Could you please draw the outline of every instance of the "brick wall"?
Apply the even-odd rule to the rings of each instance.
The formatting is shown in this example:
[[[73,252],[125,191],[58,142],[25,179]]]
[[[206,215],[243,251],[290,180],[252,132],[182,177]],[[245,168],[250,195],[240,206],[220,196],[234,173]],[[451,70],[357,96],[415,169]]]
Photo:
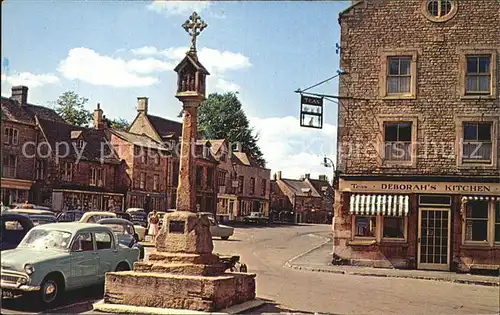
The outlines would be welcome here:
[[[5,169],[6,172],[1,173],[3,177],[7,177],[28,180],[33,180],[34,176],[35,162],[34,155],[36,152],[37,131],[34,126],[8,121],[2,121],[2,132],[1,130],[2,138],[2,155],[5,160],[5,156],[13,155],[17,157],[17,166],[14,173],[9,173],[9,171]],[[7,138],[6,131],[5,133],[6,128],[11,128],[17,130],[18,134],[18,140],[17,144],[6,144],[5,141]],[[2,162],[2,168],[4,165],[2,160]]]
[[[363,100],[343,100],[339,110],[339,130],[338,135],[340,166],[347,174],[391,174],[487,176],[499,176],[500,147],[497,143],[496,167],[474,167],[462,168],[457,166],[457,119],[461,115],[473,114],[490,116],[497,121],[495,142],[499,142],[498,122],[500,115],[499,95],[500,61],[498,54],[500,43],[500,23],[498,19],[500,4],[499,0],[460,1],[456,15],[449,21],[441,23],[430,22],[421,12],[422,0],[409,0],[394,5],[392,0],[363,2],[341,17],[341,51],[340,68],[347,73],[340,81],[340,95],[367,99]],[[380,156],[381,127],[382,115],[410,116],[416,119],[417,129],[416,142],[435,142],[434,146],[417,146],[415,165],[407,167],[394,167],[383,166]],[[460,70],[463,65],[460,60],[460,50],[469,48],[486,48],[496,50],[496,91],[494,99],[461,99],[458,89],[461,85]],[[380,94],[380,77],[384,51],[408,50],[416,53],[416,96],[412,99],[384,99]],[[434,150],[443,144],[442,153],[434,154]]]

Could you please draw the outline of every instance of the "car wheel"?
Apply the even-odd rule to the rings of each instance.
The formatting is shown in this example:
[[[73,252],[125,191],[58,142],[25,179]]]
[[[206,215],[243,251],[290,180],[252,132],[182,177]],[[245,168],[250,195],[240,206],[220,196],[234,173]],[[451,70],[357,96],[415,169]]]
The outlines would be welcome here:
[[[225,236],[220,238],[223,240],[228,240],[229,238],[229,236]]]
[[[121,262],[123,263],[119,263],[115,270],[115,272],[128,271],[130,270],[129,266],[125,263]]]
[[[40,287],[40,300],[41,304],[45,307],[49,307],[55,305],[64,291],[64,287],[56,277],[50,277],[45,279]]]

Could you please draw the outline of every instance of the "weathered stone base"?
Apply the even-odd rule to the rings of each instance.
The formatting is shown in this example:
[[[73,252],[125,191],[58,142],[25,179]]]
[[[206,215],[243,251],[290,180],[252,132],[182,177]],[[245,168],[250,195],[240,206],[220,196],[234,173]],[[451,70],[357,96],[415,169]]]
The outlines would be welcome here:
[[[129,271],[125,272],[111,272],[106,274],[104,300],[105,304],[115,304],[162,308],[184,309],[210,312],[219,310],[251,300],[255,299],[255,274],[239,273],[225,273],[215,277],[182,275],[163,273]]]

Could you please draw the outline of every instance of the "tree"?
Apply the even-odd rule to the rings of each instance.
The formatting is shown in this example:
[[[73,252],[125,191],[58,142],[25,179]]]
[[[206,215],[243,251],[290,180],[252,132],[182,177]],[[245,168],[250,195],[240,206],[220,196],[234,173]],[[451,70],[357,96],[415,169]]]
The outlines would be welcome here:
[[[57,101],[53,102],[56,112],[68,123],[74,125],[83,127],[87,127],[92,118],[92,115],[90,111],[85,109],[84,104],[89,101],[87,98],[81,97],[73,91],[68,91],[59,96]]]
[[[204,139],[226,139],[230,143],[241,143],[241,150],[246,153],[261,166],[265,167],[266,162],[260,149],[257,143],[258,139],[258,134],[254,134],[253,128],[249,127],[249,122],[242,108],[242,105],[235,93],[230,92],[223,94],[214,93],[209,95],[207,99],[202,103],[198,110],[198,131],[200,136]]]
[[[109,121],[110,123],[110,127],[114,129],[123,130],[127,131],[130,126],[130,122],[122,118],[117,118],[119,119],[113,119]]]

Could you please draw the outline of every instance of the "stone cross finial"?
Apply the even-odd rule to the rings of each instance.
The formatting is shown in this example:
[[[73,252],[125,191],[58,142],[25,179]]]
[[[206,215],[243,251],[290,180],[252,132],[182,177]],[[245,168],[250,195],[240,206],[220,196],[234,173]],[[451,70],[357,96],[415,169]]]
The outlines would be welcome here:
[[[189,19],[185,21],[185,22],[182,26],[185,30],[191,37],[191,46],[189,52],[196,52],[196,39],[199,34],[208,26],[201,18],[196,12],[193,12]]]

